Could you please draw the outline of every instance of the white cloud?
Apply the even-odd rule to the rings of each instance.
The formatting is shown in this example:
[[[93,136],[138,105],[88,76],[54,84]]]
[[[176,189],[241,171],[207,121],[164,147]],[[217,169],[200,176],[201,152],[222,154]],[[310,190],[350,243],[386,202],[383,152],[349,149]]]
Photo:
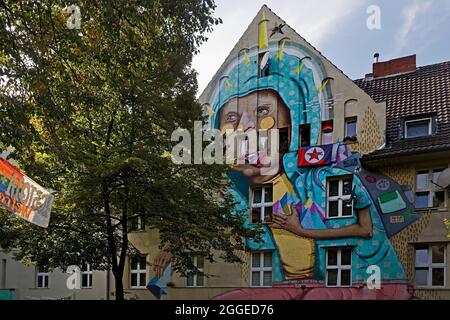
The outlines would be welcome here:
[[[223,19],[223,24],[216,26],[213,32],[209,35],[209,39],[200,49],[200,53],[194,57],[193,66],[198,71],[199,93],[201,93],[246,29],[263,4],[267,4],[272,10],[309,42],[318,48],[338,31],[343,24],[360,10],[364,18],[366,14],[366,0],[324,0],[320,1],[314,0],[287,0],[283,1],[275,0],[218,0],[215,15]]]
[[[402,14],[403,22],[395,37],[396,41],[396,44],[393,55],[396,56],[405,48],[408,42],[408,38],[411,33],[414,29],[419,15],[424,13],[431,8],[433,1],[431,0],[427,1],[419,0],[415,0],[413,3],[403,9]]]

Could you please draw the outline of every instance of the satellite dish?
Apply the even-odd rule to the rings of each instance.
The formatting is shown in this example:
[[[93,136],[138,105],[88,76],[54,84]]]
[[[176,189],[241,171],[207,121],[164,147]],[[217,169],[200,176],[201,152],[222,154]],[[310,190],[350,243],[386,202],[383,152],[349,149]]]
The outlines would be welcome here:
[[[437,184],[443,187],[444,188],[448,188],[450,185],[450,168],[446,168],[439,176],[437,182]]]
[[[262,58],[261,61],[260,65],[260,69],[263,70],[266,66],[268,64],[270,53],[268,52],[266,52]]]

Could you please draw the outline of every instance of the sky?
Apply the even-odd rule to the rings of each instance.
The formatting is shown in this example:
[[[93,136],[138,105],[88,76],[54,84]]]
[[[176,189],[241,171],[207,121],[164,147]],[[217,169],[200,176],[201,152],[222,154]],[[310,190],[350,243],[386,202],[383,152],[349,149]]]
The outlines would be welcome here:
[[[222,18],[223,23],[215,27],[207,36],[209,40],[200,47],[200,53],[194,57],[193,66],[198,73],[199,93],[201,93],[253,19],[264,3],[275,13],[352,79],[357,79],[372,71],[373,56],[375,52],[380,53],[380,62],[413,54],[417,54],[417,65],[422,66],[450,60],[450,0],[319,0],[216,0],[217,7],[213,16]],[[374,11],[369,11],[375,4],[380,10],[380,29],[368,29],[367,20],[371,18]]]

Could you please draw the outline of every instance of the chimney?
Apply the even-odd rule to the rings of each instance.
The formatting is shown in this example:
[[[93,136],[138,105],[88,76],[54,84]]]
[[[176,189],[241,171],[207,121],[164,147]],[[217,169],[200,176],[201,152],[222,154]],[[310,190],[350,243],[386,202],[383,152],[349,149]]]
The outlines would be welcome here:
[[[375,53],[374,56],[374,63],[378,63],[379,61],[380,54],[379,53]]]
[[[399,58],[388,61],[382,62],[378,62],[379,55],[375,55],[375,61],[373,64],[373,77],[375,78],[393,75],[403,73],[411,72],[416,70],[416,55],[413,55]]]

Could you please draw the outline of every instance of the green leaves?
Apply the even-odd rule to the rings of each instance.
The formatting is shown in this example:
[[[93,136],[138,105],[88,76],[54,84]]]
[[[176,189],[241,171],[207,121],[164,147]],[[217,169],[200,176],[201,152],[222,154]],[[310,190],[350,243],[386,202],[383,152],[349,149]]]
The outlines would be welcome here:
[[[2,92],[0,99],[0,141],[5,145],[13,145],[22,168],[43,186],[57,191],[50,226],[45,230],[14,220],[0,211],[1,247],[19,248],[18,259],[37,262],[47,267],[62,267],[89,262],[96,268],[112,267],[113,274],[122,277],[125,254],[137,251],[128,241],[127,222],[138,214],[143,216],[149,227],[159,229],[162,246],[171,250],[175,257],[177,271],[184,272],[192,267],[188,257],[192,251],[213,259],[212,252],[222,252],[222,256],[231,262],[240,261],[235,251],[243,249],[242,236],[257,235],[254,230],[244,230],[242,217],[232,214],[232,199],[218,200],[213,196],[227,187],[222,182],[227,166],[178,166],[160,155],[172,148],[171,132],[179,127],[191,129],[194,121],[202,118],[201,108],[195,98],[197,87],[195,71],[190,67],[193,54],[205,38],[203,34],[221,21],[211,16],[215,5],[211,0],[161,1],[128,0],[124,1],[85,1],[78,3],[81,11],[81,30],[67,29],[65,20],[68,16],[63,10],[66,1],[0,1],[0,73]]]

